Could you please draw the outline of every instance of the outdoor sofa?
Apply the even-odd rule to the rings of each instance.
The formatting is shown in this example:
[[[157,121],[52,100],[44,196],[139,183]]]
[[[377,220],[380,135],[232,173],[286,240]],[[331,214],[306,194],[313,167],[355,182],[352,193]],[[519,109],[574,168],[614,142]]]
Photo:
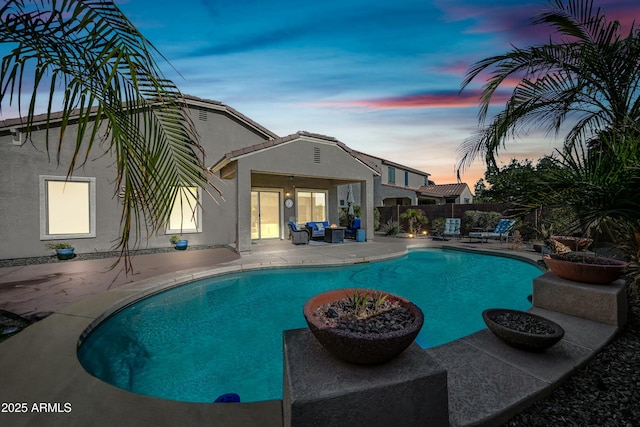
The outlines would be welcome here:
[[[324,229],[330,226],[327,220],[323,222],[307,222],[305,227],[309,232],[312,239],[316,240],[320,240],[324,239],[325,231],[324,233]]]

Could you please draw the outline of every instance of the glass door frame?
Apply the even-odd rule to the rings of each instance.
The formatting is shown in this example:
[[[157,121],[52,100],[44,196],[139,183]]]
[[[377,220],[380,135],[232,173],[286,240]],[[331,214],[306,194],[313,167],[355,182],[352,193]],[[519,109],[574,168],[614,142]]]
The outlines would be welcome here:
[[[256,240],[283,239],[284,233],[284,211],[283,207],[284,199],[284,190],[280,188],[252,187],[250,194],[251,199],[254,192],[258,193],[258,238],[253,238],[252,234],[250,231],[251,240]],[[261,193],[278,193],[278,237],[271,237],[263,238],[261,235],[261,228],[260,219],[261,217],[259,195]],[[251,208],[253,209],[253,202],[250,201]],[[253,220],[250,216],[250,220],[253,221]]]

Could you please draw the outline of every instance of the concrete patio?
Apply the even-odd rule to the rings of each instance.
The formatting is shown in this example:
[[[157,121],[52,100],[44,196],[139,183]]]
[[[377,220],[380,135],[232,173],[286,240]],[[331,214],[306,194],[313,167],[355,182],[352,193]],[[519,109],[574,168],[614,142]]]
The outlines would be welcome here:
[[[0,396],[3,403],[27,403],[22,413],[0,412],[0,425],[25,426],[121,425],[190,426],[209,425],[232,426],[283,426],[282,401],[218,405],[175,402],[138,395],[118,389],[91,376],[80,366],[76,356],[78,340],[85,330],[119,308],[143,296],[189,281],[216,274],[267,267],[338,264],[368,262],[402,255],[411,247],[453,247],[464,250],[494,253],[535,262],[541,256],[533,252],[511,249],[509,245],[496,243],[482,244],[452,240],[445,242],[417,239],[382,238],[376,236],[375,242],[328,245],[293,246],[288,240],[254,244],[251,253],[240,257],[226,248],[167,254],[142,255],[134,259],[134,274],[130,276],[117,275],[117,270],[107,270],[113,260],[77,261],[0,269],[1,308],[21,314],[54,312],[0,345],[0,374],[3,380]],[[577,367],[585,363],[615,336],[617,327],[533,307],[532,312],[551,318],[565,329],[565,336],[559,344],[541,354],[528,353],[506,346],[486,329],[451,343],[425,351],[448,371],[449,419],[452,426],[498,425],[536,400],[548,394]]]

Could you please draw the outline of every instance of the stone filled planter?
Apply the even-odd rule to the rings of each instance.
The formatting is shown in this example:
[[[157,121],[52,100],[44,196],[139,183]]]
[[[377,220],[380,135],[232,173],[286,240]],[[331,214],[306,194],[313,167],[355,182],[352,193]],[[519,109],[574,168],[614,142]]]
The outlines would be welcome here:
[[[573,254],[569,255],[548,254],[543,256],[543,260],[549,269],[558,276],[565,279],[583,283],[600,284],[607,284],[619,278],[624,272],[628,265],[626,262],[614,259]]]
[[[487,309],[482,314],[483,320],[491,332],[497,337],[512,347],[528,351],[537,352],[543,351],[556,344],[564,335],[564,329],[556,323],[543,317],[523,311],[506,309]]]
[[[348,288],[328,291],[319,294],[309,299],[304,306],[303,312],[310,330],[319,343],[334,356],[342,360],[353,363],[367,365],[381,364],[394,358],[404,351],[414,340],[418,334],[424,322],[424,316],[420,308],[408,300],[396,295],[385,293],[389,302],[405,309],[411,314],[412,319],[409,325],[401,329],[383,333],[373,332],[355,332],[351,330],[329,326],[325,322],[323,315],[319,314],[317,309],[331,303],[342,300],[357,290]],[[358,289],[359,292],[371,294],[379,291],[367,289]]]

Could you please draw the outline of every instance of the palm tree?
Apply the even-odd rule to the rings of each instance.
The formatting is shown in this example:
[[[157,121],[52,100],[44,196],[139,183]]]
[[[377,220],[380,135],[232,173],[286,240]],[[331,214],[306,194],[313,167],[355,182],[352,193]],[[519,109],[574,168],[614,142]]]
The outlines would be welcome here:
[[[410,233],[416,235],[419,231],[421,225],[425,224],[429,221],[424,215],[423,211],[419,209],[407,209],[401,216],[400,214],[400,219],[408,221],[409,229]]]
[[[485,123],[493,97],[514,78],[518,81],[503,110],[493,117],[489,123],[459,147],[458,171],[468,167],[476,158],[484,156],[488,168],[497,169],[495,157],[508,141],[537,128],[558,135],[564,129],[569,128],[556,159],[563,173],[557,174],[557,179],[547,183],[549,196],[561,203],[575,203],[575,207],[583,210],[583,228],[610,214],[637,215],[637,199],[630,190],[638,185],[638,169],[640,136],[640,30],[634,25],[624,37],[619,21],[607,21],[602,8],[595,8],[592,0],[549,1],[549,9],[534,20],[533,25],[548,24],[554,30],[550,40],[544,44],[523,48],[516,47],[504,54],[481,60],[470,68],[462,84],[462,91],[475,79],[488,73],[488,79],[482,89],[479,118],[481,125]],[[629,209],[629,203],[618,203],[620,197],[631,197],[636,209]],[[597,203],[590,204],[589,197],[599,196]]]
[[[108,141],[108,148],[115,156],[115,192],[122,202],[121,235],[116,246],[127,261],[132,239],[137,244],[143,231],[152,232],[162,229],[166,224],[177,196],[188,185],[219,192],[212,182],[210,173],[203,163],[203,153],[193,124],[186,113],[184,101],[177,87],[163,76],[157,61],[162,56],[125,16],[111,0],[6,0],[0,8],[0,40],[12,49],[2,60],[0,72],[0,103],[15,105],[20,113],[24,114],[25,132],[28,138],[33,128],[38,96],[48,96],[46,115],[47,151],[56,150],[58,163],[62,145],[71,143],[64,132],[72,124],[77,126],[73,156],[67,170],[68,177],[88,159],[96,142]],[[60,138],[56,141],[50,141],[49,130],[55,109],[54,102],[59,97],[61,101]]]

